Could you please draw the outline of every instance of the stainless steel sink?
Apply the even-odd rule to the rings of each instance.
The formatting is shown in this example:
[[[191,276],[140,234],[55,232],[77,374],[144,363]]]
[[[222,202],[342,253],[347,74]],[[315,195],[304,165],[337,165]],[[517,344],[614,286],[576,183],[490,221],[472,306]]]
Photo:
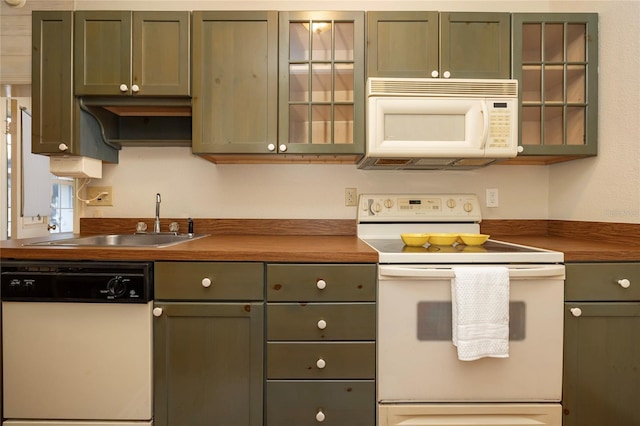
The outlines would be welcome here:
[[[51,246],[64,246],[77,247],[82,246],[105,247],[165,247],[186,242],[191,241],[208,236],[208,234],[184,234],[162,233],[152,233],[146,234],[143,233],[139,234],[114,234],[79,237],[39,242],[31,243],[26,245]]]

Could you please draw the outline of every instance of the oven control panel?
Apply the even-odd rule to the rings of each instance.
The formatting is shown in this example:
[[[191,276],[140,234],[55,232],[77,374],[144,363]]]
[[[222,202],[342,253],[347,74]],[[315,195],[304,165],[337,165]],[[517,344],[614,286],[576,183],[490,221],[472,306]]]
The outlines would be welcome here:
[[[477,194],[461,194],[447,193],[445,194],[361,194],[359,198],[358,211],[358,222],[409,222],[413,221],[444,222],[481,222],[481,216],[480,203]]]

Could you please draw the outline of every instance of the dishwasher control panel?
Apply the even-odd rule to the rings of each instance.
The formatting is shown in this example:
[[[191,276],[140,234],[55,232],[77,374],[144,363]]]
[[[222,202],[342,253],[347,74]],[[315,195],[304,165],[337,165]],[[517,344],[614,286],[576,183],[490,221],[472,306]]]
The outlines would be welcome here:
[[[146,303],[153,299],[153,262],[63,262],[16,261],[2,263],[0,295],[3,301],[64,302],[116,303]]]

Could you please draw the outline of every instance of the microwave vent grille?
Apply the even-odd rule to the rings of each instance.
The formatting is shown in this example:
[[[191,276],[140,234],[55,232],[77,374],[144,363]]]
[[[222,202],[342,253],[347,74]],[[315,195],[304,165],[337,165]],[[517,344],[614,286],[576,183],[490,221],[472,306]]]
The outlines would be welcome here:
[[[368,83],[368,96],[411,96],[434,97],[462,96],[467,97],[518,97],[518,80],[498,79],[465,79],[411,78],[369,78]]]

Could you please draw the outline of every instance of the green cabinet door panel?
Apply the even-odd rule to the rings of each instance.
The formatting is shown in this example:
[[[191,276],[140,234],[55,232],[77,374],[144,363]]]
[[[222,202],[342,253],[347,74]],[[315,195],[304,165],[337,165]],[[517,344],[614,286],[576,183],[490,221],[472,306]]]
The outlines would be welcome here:
[[[565,345],[563,395],[564,426],[597,426],[610,425],[631,426],[640,424],[640,363],[640,302],[565,302]],[[571,311],[580,308],[580,315],[576,317]]]
[[[511,74],[511,26],[509,13],[460,12],[406,11],[373,11],[367,13],[367,33],[368,77],[451,78],[509,78]]]
[[[230,12],[209,11],[193,13],[193,153],[221,153],[230,154],[253,153],[268,153],[267,145],[277,142],[277,12]]]
[[[73,12],[69,11],[34,11],[32,15],[32,38],[33,44],[32,67],[32,110],[33,114],[32,129],[32,152],[37,153],[64,153],[64,150],[60,150],[59,145],[64,144],[71,147],[73,139],[73,119],[74,103],[72,83],[72,58]]]
[[[259,426],[263,424],[263,322],[264,308],[262,303],[168,303],[156,302],[154,309],[162,308],[162,314],[154,320],[154,425],[159,426]]]
[[[74,58],[75,79],[74,90],[76,95],[161,96],[188,96],[190,92],[190,12],[186,11],[167,12],[137,11],[75,11]]]

